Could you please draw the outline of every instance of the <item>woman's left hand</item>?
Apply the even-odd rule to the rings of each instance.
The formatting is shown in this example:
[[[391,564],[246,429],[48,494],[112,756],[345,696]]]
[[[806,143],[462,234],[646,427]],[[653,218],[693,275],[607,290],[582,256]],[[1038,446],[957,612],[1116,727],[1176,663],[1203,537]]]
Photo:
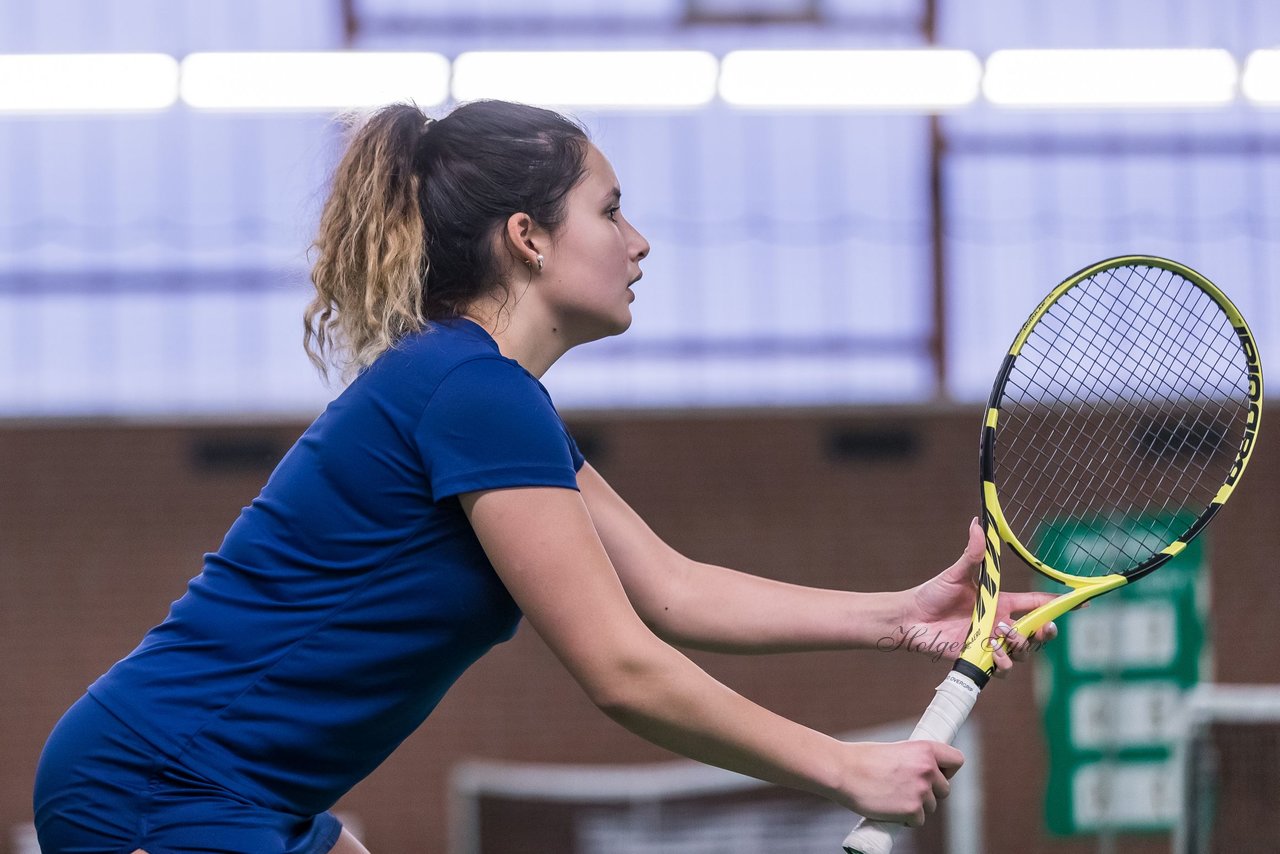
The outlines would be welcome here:
[[[962,556],[942,573],[908,592],[908,606],[902,625],[907,648],[937,657],[944,655],[953,659],[961,654],[969,630],[985,548],[985,536],[977,518],[970,524],[968,542]],[[995,676],[1004,676],[1014,662],[1025,659],[1034,644],[1046,643],[1057,635],[1057,627],[1050,621],[1028,640],[1009,628],[1016,618],[1055,598],[1051,593],[1001,591],[998,597],[995,637],[1005,637],[1005,643],[995,646]]]

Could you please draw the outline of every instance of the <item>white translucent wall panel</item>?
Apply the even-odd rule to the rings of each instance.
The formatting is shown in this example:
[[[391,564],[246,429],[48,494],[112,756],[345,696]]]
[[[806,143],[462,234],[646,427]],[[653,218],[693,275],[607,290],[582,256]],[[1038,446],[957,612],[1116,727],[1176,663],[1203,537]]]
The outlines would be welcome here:
[[[917,19],[923,6],[918,0],[824,0],[822,7],[825,13],[834,18],[845,16],[873,17],[896,17],[912,20]]]
[[[928,237],[923,205],[924,120],[915,116],[739,113],[726,108],[687,114],[584,117],[598,143],[614,162],[623,185],[625,211],[654,245],[636,294],[634,329],[623,337],[582,348],[546,378],[561,400],[580,406],[844,402],[929,395],[925,342],[930,327]],[[104,119],[76,130],[49,118],[0,125],[0,137],[10,148],[29,151],[38,167],[16,177],[17,197],[33,199],[33,206],[13,205],[0,223],[0,294],[19,292],[6,311],[56,318],[81,299],[88,307],[69,314],[98,318],[94,339],[135,354],[126,359],[103,358],[92,384],[78,376],[57,387],[69,364],[42,340],[38,368],[0,386],[0,408],[9,413],[157,410],[168,390],[176,413],[223,405],[286,412],[314,395],[275,393],[273,383],[310,381],[310,375],[257,373],[231,367],[257,362],[254,354],[282,347],[298,356],[298,312],[261,314],[262,291],[304,278],[304,253],[339,139],[335,127],[308,117],[218,116],[180,111],[174,115]],[[191,316],[178,335],[149,331],[159,304]],[[209,282],[209,271],[239,266],[254,282]],[[143,364],[162,365],[135,381],[131,374]],[[94,293],[106,270],[110,294]],[[221,319],[208,327],[197,322],[206,313]],[[72,173],[56,167],[64,160],[78,164]],[[189,383],[171,382],[187,366]]]
[[[370,16],[396,16],[429,14],[443,18],[456,17],[499,19],[532,15],[550,18],[620,16],[629,18],[678,20],[683,18],[688,3],[684,0],[544,0],[534,8],[525,0],[433,0],[428,9],[421,0],[361,0],[360,7],[363,14]],[[921,0],[826,0],[822,5],[825,13],[834,18],[849,16],[918,16]],[[795,0],[778,0],[777,4],[766,0],[715,0],[702,4],[720,14],[735,8],[758,12],[774,8],[792,9],[799,5]]]
[[[310,50],[338,46],[341,42],[340,4],[334,0],[216,0],[46,0],[29,2],[6,0],[0,4],[0,53],[161,51],[179,56],[201,50]]]
[[[319,385],[301,354],[298,318],[306,296],[304,255],[339,145],[339,131],[325,117],[200,113],[180,107],[158,115],[0,119],[0,413],[310,411],[333,393]],[[737,111],[720,104],[699,112],[582,115],[623,179],[626,212],[653,243],[629,333],[573,352],[546,377],[562,404],[576,406],[808,403],[927,398],[932,392],[925,345],[931,321],[926,119],[908,116]],[[1001,110],[981,104],[946,118],[946,239],[952,396],[980,399],[1008,337],[1047,286],[1097,258],[1128,251],[1159,252],[1203,268],[1247,308],[1266,350],[1277,326],[1274,286],[1280,218],[1280,111],[1241,105],[1221,111],[1070,113]],[[740,47],[880,47],[917,45],[919,3],[906,0],[831,0],[833,28],[678,28],[681,2],[555,0],[538,8],[551,23],[533,35],[501,23],[530,12],[509,0],[369,1],[359,4],[368,16],[422,12],[464,24],[430,36],[375,34],[360,47],[425,47],[447,53],[489,48],[624,47],[699,48],[718,54]],[[0,3],[0,51],[14,51],[327,49],[342,44],[340,6],[332,0],[198,2],[194,0],[43,0],[39,3]],[[1280,37],[1280,5],[1253,1],[1026,3],[1019,0],[943,0],[938,39],[986,55],[1001,47],[1223,46],[1239,57]],[[591,32],[590,21],[632,17],[644,26]],[[880,17],[879,26],[846,24]]]
[[[653,321],[635,326],[638,339],[684,334],[720,338],[744,334],[785,336],[805,333],[918,337],[928,332],[923,281],[927,276],[928,223],[923,213],[928,196],[921,167],[927,158],[924,121],[917,117],[861,117],[844,114],[746,114],[719,109],[676,118],[617,117],[593,121],[593,137],[617,167],[624,189],[623,210],[654,244],[644,279],[637,287],[636,317]]]
[[[66,294],[33,296],[0,294],[0,398],[5,416],[82,415],[195,415],[317,412],[334,392],[323,385],[302,352],[300,319],[306,296],[299,288],[255,292]]]
[[[1093,261],[1125,253],[1161,254],[1192,265],[1224,288],[1246,313],[1258,337],[1265,362],[1280,343],[1280,211],[1280,111],[1257,109],[1242,103],[1221,111],[1067,111],[1003,110],[982,104],[944,120],[952,152],[947,162],[947,261],[950,309],[948,319],[951,396],[964,400],[985,398],[998,363],[1019,325],[1050,286]],[[1280,39],[1280,4],[1239,0],[1228,2],[1143,0],[1121,3],[1026,3],[1019,0],[968,0],[940,5],[940,41],[986,54],[1001,48],[1160,47],[1221,47],[1241,58]]]
[[[302,254],[326,171],[333,133],[322,119],[303,117],[218,117],[179,110],[155,115],[78,118],[17,118],[0,121],[0,156],[5,157],[4,195],[0,197],[0,264],[12,270],[36,265],[125,267],[157,260],[172,266],[229,257],[241,262],[253,253]]]
[[[0,213],[0,323],[22,332],[0,351],[0,413],[164,411],[213,411],[223,407],[286,411],[322,400],[298,346],[298,312],[266,311],[274,271],[303,269],[326,179],[339,150],[339,132],[325,117],[202,113],[181,107],[157,115],[0,119],[0,162],[10,164]],[[918,117],[774,115],[717,108],[705,112],[583,116],[624,177],[627,211],[654,242],[631,334],[577,352],[547,378],[561,397],[582,406],[844,401],[927,394],[927,238],[922,210],[925,125]],[[0,51],[163,50],[179,56],[196,50],[322,49],[342,43],[339,4],[326,0],[229,3],[53,0],[0,8]],[[588,27],[592,18],[632,17],[654,25],[610,34],[609,46],[699,47],[722,53],[735,47],[915,45],[914,1],[845,0],[832,13],[899,18],[883,31],[676,29],[684,4],[564,1],[538,7],[550,19],[573,18],[587,27],[547,28],[534,41],[500,22],[528,10],[501,0],[423,5],[371,0],[359,5],[366,18],[411,14],[493,20],[495,27],[445,29],[429,46],[452,54],[479,47],[597,47]],[[70,373],[79,361],[33,331],[51,331],[62,316],[92,324],[100,356],[89,375]],[[238,267],[259,284],[222,291],[155,282]],[[245,370],[264,352],[276,353],[273,363],[304,367],[282,372]],[[423,47],[384,35],[362,41],[361,47]],[[21,285],[28,272],[43,283],[39,291]],[[92,289],[106,275],[110,294]]]
[[[1202,272],[1227,292],[1249,319],[1265,359],[1280,346],[1280,223],[1270,199],[1280,192],[1280,165],[1275,158],[1245,157],[1208,151],[1195,156],[1162,152],[1104,157],[1014,155],[956,157],[951,164],[948,183],[952,237],[948,242],[950,362],[953,397],[976,400],[986,395],[1003,353],[1020,324],[1052,285],[1094,261],[1122,254],[1151,254],[1174,258]]]
[[[1025,0],[940,0],[939,6],[939,41],[950,46],[964,46],[984,55],[1001,48],[1177,47],[1224,47],[1232,50],[1244,41],[1261,47],[1273,43],[1280,28],[1280,5],[1266,0],[1154,0],[1085,0],[1081,2],[1029,2]]]
[[[361,14],[372,17],[387,15],[408,16],[421,16],[427,14],[437,18],[486,18],[498,20],[504,17],[536,15],[540,17],[584,17],[617,16],[653,18],[678,18],[683,14],[684,0],[543,0],[535,8],[520,0],[434,0],[428,8],[421,0],[361,0]]]
[[[614,162],[622,182],[624,212],[653,244],[633,307],[634,325],[626,335],[580,348],[548,374],[547,385],[567,405],[808,404],[927,396],[931,391],[925,344],[930,327],[928,235],[924,204],[925,121],[917,117],[872,117],[843,114],[751,114],[719,108],[679,117],[599,117],[591,121],[594,139]]]

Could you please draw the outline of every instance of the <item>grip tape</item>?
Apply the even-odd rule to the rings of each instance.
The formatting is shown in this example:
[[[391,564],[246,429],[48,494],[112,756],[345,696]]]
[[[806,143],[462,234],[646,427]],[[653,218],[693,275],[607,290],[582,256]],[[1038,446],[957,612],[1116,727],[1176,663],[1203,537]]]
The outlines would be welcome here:
[[[937,688],[933,699],[911,734],[910,740],[925,740],[951,744],[970,713],[981,690],[969,676],[952,670]],[[904,825],[864,818],[842,843],[846,854],[891,854],[894,838]]]

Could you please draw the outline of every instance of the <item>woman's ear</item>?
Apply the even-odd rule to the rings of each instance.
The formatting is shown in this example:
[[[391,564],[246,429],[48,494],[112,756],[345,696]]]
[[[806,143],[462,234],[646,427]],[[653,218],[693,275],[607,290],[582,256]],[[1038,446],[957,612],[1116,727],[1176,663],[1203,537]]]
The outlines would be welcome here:
[[[535,223],[527,213],[517,212],[509,217],[506,223],[504,241],[507,251],[517,264],[535,270],[541,269],[540,259],[547,243],[547,236],[545,231]]]

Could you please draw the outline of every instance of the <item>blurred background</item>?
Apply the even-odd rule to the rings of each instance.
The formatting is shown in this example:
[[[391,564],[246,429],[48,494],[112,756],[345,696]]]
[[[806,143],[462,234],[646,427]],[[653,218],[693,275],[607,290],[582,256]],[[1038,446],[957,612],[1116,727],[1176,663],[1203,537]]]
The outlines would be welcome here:
[[[802,583],[862,590],[910,587],[954,560],[977,504],[976,446],[983,399],[1015,329],[1051,285],[1100,258],[1131,253],[1166,255],[1198,269],[1225,289],[1249,318],[1266,362],[1280,330],[1280,53],[1280,5],[1256,0],[513,0],[0,0],[0,674],[0,851],[27,852],[31,778],[43,739],[64,708],[157,622],[294,439],[339,390],[319,380],[301,350],[301,312],[309,296],[307,250],[345,132],[339,111],[410,97],[438,116],[459,100],[499,96],[559,107],[581,119],[620,174],[627,216],[652,242],[628,334],[571,352],[544,379],[588,457],[666,540],[693,557]],[[1280,467],[1265,440],[1233,504],[1165,586],[1110,606],[1123,618],[1068,625],[1064,641],[990,693],[970,731],[969,818],[943,815],[912,842],[921,851],[1083,851],[1270,850],[1279,829],[1252,848],[1177,826],[1188,810],[1177,724],[1186,697],[1212,684],[1277,682],[1270,556],[1280,549],[1274,494]],[[719,852],[836,850],[830,815],[818,805],[678,764],[652,778],[616,765],[672,760],[599,715],[527,630],[469,671],[420,732],[340,805],[373,851]],[[711,673],[768,707],[831,733],[855,733],[916,717],[944,669],[924,656],[889,652],[743,659],[697,655]],[[1252,761],[1245,792],[1274,784],[1280,741],[1271,730],[1209,745],[1218,764]],[[745,833],[730,846],[697,830],[719,824]],[[1274,800],[1239,820],[1275,825]]]

